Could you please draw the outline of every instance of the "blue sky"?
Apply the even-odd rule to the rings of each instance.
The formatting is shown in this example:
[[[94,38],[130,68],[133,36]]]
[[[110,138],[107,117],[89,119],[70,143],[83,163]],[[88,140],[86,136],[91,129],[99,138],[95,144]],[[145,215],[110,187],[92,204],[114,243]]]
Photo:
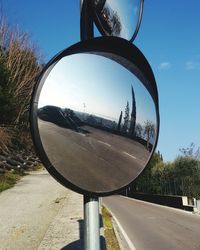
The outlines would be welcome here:
[[[112,60],[99,55],[89,54],[75,54],[64,58],[57,63],[47,77],[45,75],[45,81],[40,95],[38,107],[42,107],[48,105],[58,106],[62,108],[69,108],[75,111],[85,112],[106,118],[118,122],[121,111],[124,111],[128,100],[130,109],[131,111],[132,103],[132,95],[131,86],[133,87],[135,95],[136,109],[136,122],[143,126],[149,121],[156,125],[156,119],[155,106],[151,97],[142,83],[129,71],[119,64]]]
[[[182,1],[178,0],[163,1],[153,0],[145,0],[143,18],[140,30],[134,43],[144,54],[150,63],[155,75],[158,87],[159,93],[160,115],[161,123],[159,140],[157,148],[162,152],[165,161],[172,160],[179,154],[179,148],[186,147],[193,141],[197,147],[200,146],[200,16],[199,12],[200,8],[200,0],[195,0],[191,1],[187,0]],[[51,0],[1,0],[2,4],[10,23],[18,24],[24,30],[30,33],[31,37],[37,44],[47,61],[58,52],[63,49],[80,40],[79,33],[79,0],[61,0],[57,1]]]

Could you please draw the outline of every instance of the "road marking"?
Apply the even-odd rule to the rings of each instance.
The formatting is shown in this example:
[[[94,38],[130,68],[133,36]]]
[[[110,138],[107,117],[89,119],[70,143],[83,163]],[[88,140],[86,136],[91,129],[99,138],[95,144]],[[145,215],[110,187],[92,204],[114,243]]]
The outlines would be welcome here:
[[[80,135],[85,137],[86,135],[81,132],[79,132],[79,136]]]
[[[102,141],[99,140],[97,141],[109,147],[111,147],[111,145]]]
[[[138,159],[136,157],[126,152],[122,152],[125,154],[130,157],[134,159]]]
[[[129,246],[130,250],[136,250],[136,249],[132,242],[129,238],[122,226],[115,216],[114,216],[112,212],[111,211],[112,216],[116,223],[118,227],[126,241],[128,246]]]

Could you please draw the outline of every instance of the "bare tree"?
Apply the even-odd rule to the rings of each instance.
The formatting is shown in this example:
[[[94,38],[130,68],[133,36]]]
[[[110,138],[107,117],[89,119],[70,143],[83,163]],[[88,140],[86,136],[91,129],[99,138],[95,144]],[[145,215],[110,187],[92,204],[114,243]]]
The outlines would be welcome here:
[[[142,137],[142,128],[141,124],[137,123],[135,127],[135,132],[136,136],[141,137]]]
[[[15,123],[19,122],[21,116],[22,118],[29,108],[29,104],[32,90],[36,77],[39,73],[41,69],[40,64],[41,56],[38,52],[38,50],[34,44],[30,42],[30,39],[28,34],[20,30],[17,26],[11,27],[6,20],[6,19],[1,13],[0,18],[0,59],[4,57],[6,67],[9,73],[8,82],[9,93],[16,99],[19,105],[16,111]]]

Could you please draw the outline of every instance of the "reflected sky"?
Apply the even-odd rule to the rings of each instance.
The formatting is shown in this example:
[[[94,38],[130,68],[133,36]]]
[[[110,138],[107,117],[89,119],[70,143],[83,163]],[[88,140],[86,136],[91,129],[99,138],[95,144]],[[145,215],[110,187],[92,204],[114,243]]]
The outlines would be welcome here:
[[[122,26],[122,28],[120,36],[129,40],[132,36],[135,30],[138,20],[140,8],[140,0],[106,0],[106,4],[108,4],[113,11],[117,13],[121,22]]]
[[[58,106],[62,108],[69,108],[80,112],[84,112],[110,119],[118,122],[120,113],[122,111],[124,111],[128,100],[131,110],[132,100],[131,86],[132,84],[135,94],[137,111],[136,116],[136,123],[144,124],[148,120],[149,120],[156,124],[156,115],[154,103],[149,93],[135,76],[125,68],[116,62],[102,56],[83,53],[85,54],[77,54],[65,57],[60,60],[52,70],[46,80],[42,89],[38,106],[39,108],[48,105]]]

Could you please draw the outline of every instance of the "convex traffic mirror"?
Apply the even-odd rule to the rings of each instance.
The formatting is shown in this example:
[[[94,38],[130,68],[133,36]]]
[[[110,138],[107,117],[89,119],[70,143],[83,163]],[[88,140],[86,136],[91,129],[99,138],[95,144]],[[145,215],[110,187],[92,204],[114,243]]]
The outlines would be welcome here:
[[[141,21],[143,9],[143,0],[96,0],[92,2],[95,15],[95,22],[98,29],[102,35],[122,37],[123,38],[132,41],[134,40],[138,32]]]
[[[60,53],[47,64],[39,78],[32,97],[31,118],[31,128],[34,141],[41,159],[49,172],[63,185],[83,194],[92,193],[98,196],[109,195],[123,188],[132,182],[141,172],[145,167],[150,159],[156,145],[159,127],[158,98],[155,80],[151,69],[146,59],[136,47],[124,39],[113,37],[103,37],[78,43]]]

